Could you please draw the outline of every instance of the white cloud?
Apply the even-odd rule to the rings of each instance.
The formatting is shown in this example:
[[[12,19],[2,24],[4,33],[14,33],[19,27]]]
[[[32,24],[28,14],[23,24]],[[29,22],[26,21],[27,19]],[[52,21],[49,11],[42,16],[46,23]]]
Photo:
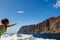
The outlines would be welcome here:
[[[42,10],[43,10],[43,8],[39,8]]]
[[[57,0],[56,4],[54,5],[53,6],[53,7],[58,8],[60,7],[60,0]]]
[[[43,0],[46,2],[48,2],[48,0]]]
[[[32,24],[34,21],[35,20],[32,20]]]
[[[22,10],[19,11],[17,11],[17,13],[22,14],[25,12]]]

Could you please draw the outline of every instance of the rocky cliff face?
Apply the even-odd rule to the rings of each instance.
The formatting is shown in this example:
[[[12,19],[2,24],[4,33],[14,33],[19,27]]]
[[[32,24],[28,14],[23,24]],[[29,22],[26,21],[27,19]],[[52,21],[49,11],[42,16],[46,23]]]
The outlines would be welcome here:
[[[42,22],[35,25],[29,25],[23,26],[19,29],[18,33],[27,34],[32,34],[39,33],[37,34],[44,33],[60,33],[60,16],[56,17],[52,17]]]

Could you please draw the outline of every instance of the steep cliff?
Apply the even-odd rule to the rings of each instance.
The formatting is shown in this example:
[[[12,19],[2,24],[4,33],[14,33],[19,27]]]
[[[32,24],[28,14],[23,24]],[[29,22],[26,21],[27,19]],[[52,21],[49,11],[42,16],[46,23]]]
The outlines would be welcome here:
[[[60,33],[60,16],[56,17],[52,17],[40,23],[38,23],[35,25],[29,25],[23,26],[19,29],[18,33],[27,34],[34,34],[39,33],[37,34],[44,33]]]

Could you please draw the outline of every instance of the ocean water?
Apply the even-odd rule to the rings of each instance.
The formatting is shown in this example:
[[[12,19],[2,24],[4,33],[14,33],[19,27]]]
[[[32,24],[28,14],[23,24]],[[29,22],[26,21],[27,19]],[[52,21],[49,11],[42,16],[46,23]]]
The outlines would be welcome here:
[[[4,34],[2,35],[0,40],[57,40],[55,39],[49,39],[47,38],[48,39],[40,38],[33,37],[33,35],[31,34],[27,35],[29,34]]]

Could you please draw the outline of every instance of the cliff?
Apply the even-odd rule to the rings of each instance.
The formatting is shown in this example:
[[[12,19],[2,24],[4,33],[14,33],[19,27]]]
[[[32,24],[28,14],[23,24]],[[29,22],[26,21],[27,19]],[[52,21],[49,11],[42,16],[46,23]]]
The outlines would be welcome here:
[[[52,17],[40,23],[38,23],[35,25],[29,25],[23,26],[19,29],[18,33],[27,34],[34,34],[39,33],[37,34],[44,33],[60,33],[60,16],[56,17]]]

